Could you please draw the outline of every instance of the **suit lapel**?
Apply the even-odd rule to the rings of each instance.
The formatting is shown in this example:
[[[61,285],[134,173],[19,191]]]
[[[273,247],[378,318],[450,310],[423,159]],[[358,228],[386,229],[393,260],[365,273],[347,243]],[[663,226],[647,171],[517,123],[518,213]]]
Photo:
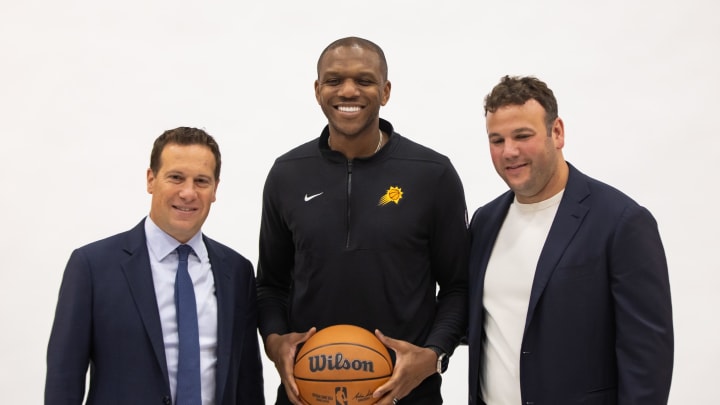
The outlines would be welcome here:
[[[233,271],[227,263],[225,255],[216,243],[203,235],[203,239],[207,248],[214,279],[217,301],[217,312],[218,316],[217,335],[216,391],[216,403],[223,403],[222,393],[224,393],[230,364],[233,333],[234,318],[235,314],[234,302],[236,301],[234,288]]]
[[[470,251],[470,258],[469,267],[471,272],[469,280],[473,285],[473,289],[480,293],[470,295],[470,315],[477,325],[483,325],[483,293],[488,263],[495,243],[487,243],[487,241],[494,241],[499,233],[510,205],[516,196],[511,192],[507,192],[479,210],[476,218],[472,222],[472,247]]]
[[[590,193],[583,175],[568,163],[570,171],[564,194],[540,255],[536,269],[530,297],[525,326],[526,331],[531,321],[540,298],[567,247],[582,223],[589,209],[587,205],[581,203]]]
[[[483,335],[484,321],[483,290],[484,280],[489,259],[492,252],[495,240],[503,223],[509,207],[515,195],[511,192],[507,192],[478,210],[472,221],[472,243],[469,266],[470,273],[469,278],[471,285],[470,291],[477,291],[469,296],[470,337],[475,342],[480,342]],[[481,350],[470,349],[470,367],[476,368],[470,372],[472,376],[480,374]],[[473,378],[470,385],[471,395],[478,395],[477,379]]]
[[[478,256],[473,255],[471,264],[471,268],[480,270],[475,281],[479,287],[483,285],[488,263],[495,243],[486,243],[489,241],[495,241],[506,216],[508,209],[514,198],[513,192],[508,192],[500,197],[495,201],[481,209],[481,214],[475,220],[480,231],[473,235],[473,242],[472,252],[482,252]],[[479,308],[482,316],[482,294],[475,294],[476,298],[479,298],[479,302],[474,302],[473,308]]]
[[[127,260],[121,265],[139,314],[144,325],[159,365],[169,386],[168,374],[161,323],[157,303],[152,276],[144,229],[144,221],[129,232],[126,245],[124,249],[129,256]]]

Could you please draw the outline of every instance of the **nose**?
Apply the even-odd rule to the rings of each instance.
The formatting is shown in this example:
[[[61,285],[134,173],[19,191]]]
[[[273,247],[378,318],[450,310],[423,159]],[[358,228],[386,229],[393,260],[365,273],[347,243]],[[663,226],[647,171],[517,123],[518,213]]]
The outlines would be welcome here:
[[[197,192],[195,188],[195,185],[192,179],[187,179],[182,185],[180,189],[179,194],[180,198],[186,201],[191,201],[195,199],[197,195]]]
[[[517,157],[519,152],[518,151],[517,143],[515,142],[511,139],[506,139],[503,144],[503,154],[504,158],[509,159],[511,159]]]
[[[350,79],[345,79],[342,83],[339,90],[339,95],[342,97],[351,98],[357,95],[358,88],[354,80]]]

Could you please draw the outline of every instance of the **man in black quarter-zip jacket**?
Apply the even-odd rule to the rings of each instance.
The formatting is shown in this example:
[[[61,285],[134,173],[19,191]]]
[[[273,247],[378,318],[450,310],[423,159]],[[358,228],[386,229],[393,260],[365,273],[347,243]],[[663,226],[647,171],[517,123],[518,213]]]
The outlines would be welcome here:
[[[278,404],[301,404],[293,375],[293,361],[296,348],[317,330],[336,324],[353,324],[373,331],[391,350],[395,364],[392,378],[374,392],[368,403],[441,405],[440,374],[465,331],[467,310],[467,262],[468,248],[467,215],[462,183],[448,158],[397,134],[390,123],[379,118],[379,110],[389,99],[391,86],[387,78],[387,64],[382,50],[375,43],[353,36],[332,42],[320,55],[314,95],[329,122],[319,137],[279,157],[268,174],[264,190],[258,270],[258,297],[260,330],[268,357],[276,364],[283,385],[278,389]]]

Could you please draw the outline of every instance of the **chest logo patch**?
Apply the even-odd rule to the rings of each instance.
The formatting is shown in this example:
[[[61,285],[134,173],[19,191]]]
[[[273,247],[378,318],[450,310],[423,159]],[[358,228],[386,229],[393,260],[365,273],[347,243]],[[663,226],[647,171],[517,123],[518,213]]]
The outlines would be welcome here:
[[[391,202],[397,205],[402,198],[403,194],[401,188],[395,186],[391,186],[386,192],[379,200],[378,206],[383,206]]]
[[[307,202],[315,198],[320,196],[321,195],[325,193],[323,192],[322,192],[315,194],[311,195],[305,194],[304,199],[305,202]]]

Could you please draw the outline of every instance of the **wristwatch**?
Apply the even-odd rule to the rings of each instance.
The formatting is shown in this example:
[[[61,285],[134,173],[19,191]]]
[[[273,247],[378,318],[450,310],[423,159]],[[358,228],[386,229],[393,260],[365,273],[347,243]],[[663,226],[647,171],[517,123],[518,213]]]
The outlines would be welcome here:
[[[440,348],[436,346],[425,346],[436,353],[438,357],[437,359],[436,370],[438,374],[442,374],[447,370],[449,363],[449,356]]]

